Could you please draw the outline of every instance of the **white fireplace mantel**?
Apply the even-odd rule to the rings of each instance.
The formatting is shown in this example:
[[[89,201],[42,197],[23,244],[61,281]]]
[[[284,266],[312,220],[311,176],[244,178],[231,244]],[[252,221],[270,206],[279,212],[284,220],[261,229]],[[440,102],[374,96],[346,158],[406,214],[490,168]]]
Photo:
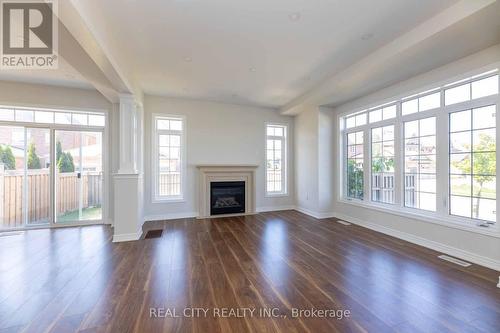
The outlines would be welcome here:
[[[199,201],[198,218],[206,218],[211,217],[210,212],[210,182],[231,181],[245,181],[245,212],[241,214],[231,214],[231,216],[238,215],[244,215],[255,214],[256,210],[255,189],[255,171],[258,167],[258,165],[245,164],[230,164],[226,165],[216,164],[206,164],[202,165],[196,165],[199,175]],[[225,215],[217,215],[217,217],[222,217]]]

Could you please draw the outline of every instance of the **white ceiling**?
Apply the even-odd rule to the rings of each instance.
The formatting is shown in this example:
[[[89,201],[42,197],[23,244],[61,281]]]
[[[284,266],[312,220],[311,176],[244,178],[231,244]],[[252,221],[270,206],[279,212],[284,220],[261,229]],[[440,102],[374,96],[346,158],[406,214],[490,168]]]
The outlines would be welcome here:
[[[249,0],[105,0],[72,1],[99,43],[118,66],[126,68],[146,94],[164,95],[275,107],[281,107],[308,91],[326,78],[338,72],[453,4],[456,0]],[[293,13],[299,13],[300,19],[293,20]]]
[[[362,59],[336,73],[285,106],[281,108],[282,113],[289,114],[295,114],[301,111],[303,105],[320,105],[337,106],[355,99],[369,94],[405,80],[486,49],[494,45],[500,45],[500,1],[490,0],[481,0],[471,1],[465,0],[449,8],[373,52],[368,54]]]

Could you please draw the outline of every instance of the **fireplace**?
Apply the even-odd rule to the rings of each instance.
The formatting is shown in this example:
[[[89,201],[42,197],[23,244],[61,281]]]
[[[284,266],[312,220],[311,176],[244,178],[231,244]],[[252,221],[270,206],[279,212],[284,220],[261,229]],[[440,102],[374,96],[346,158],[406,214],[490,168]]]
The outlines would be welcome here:
[[[230,214],[245,213],[245,181],[223,181],[221,182],[210,182],[210,215]]]

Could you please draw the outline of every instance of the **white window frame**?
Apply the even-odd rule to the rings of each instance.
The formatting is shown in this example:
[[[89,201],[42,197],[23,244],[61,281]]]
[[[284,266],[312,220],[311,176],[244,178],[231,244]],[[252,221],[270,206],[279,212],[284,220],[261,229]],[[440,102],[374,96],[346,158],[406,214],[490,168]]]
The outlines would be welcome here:
[[[398,131],[398,127],[393,120],[396,118],[391,118],[387,120],[388,124],[380,125],[381,121],[370,124],[367,130],[369,133],[369,146],[368,148],[369,154],[368,158],[369,162],[368,167],[369,165],[369,180],[370,184],[368,184],[369,190],[370,190],[369,195],[370,202],[386,205],[395,205],[398,199],[396,193],[394,198],[394,202],[387,202],[374,200],[373,195],[372,185],[373,175],[372,176],[373,164],[372,149],[373,145],[372,130],[378,128],[382,129],[387,126],[393,126],[394,131],[394,135],[393,139],[394,143],[394,188],[395,194],[397,189],[396,187],[398,175],[396,172],[396,167],[399,167],[397,160],[397,150],[396,152],[397,143],[396,138],[400,139],[401,137],[395,133]],[[385,140],[378,142],[383,144]]]
[[[102,153],[103,187],[102,191],[103,195],[102,214],[100,220],[57,222],[54,211],[55,207],[50,207],[50,220],[48,224],[36,224],[30,225],[26,223],[27,213],[24,213],[23,226],[8,230],[18,230],[44,228],[57,228],[69,226],[81,226],[108,223],[109,219],[109,177],[110,137],[109,133],[110,115],[108,110],[96,108],[95,109],[75,108],[56,108],[47,105],[23,104],[0,104],[0,112],[4,109],[14,110],[14,120],[0,120],[0,125],[5,126],[22,127],[24,130],[23,141],[26,141],[26,129],[31,128],[49,129],[50,133],[50,141],[55,143],[55,130],[61,130],[63,131],[102,132]],[[93,115],[100,116],[104,116],[104,125],[95,125],[63,124],[55,122],[35,122],[35,116],[31,122],[25,121],[19,121],[15,120],[15,114],[17,110],[37,112],[37,111],[58,113],[77,114],[85,114],[87,117]],[[53,180],[50,181],[50,200],[54,200],[55,193],[54,184],[56,169],[51,167],[50,174]],[[23,187],[27,189],[26,177],[23,178]],[[22,191],[24,196],[26,192]]]
[[[449,164],[449,113],[495,104],[497,108],[497,122],[496,127],[497,145],[500,139],[500,93],[446,106],[444,98],[445,90],[453,87],[483,79],[498,74],[500,87],[500,71],[495,70],[500,64],[479,71],[475,71],[480,75],[470,74],[464,75],[460,78],[443,82],[440,87],[430,86],[425,92],[406,97],[401,95],[396,99],[397,111],[396,118],[369,123],[362,126],[357,126],[346,129],[345,121],[346,117],[376,109],[381,107],[379,106],[356,112],[348,112],[339,114],[337,119],[339,126],[339,147],[341,154],[339,161],[340,190],[337,200],[343,203],[364,207],[391,214],[419,220],[424,222],[445,225],[453,228],[475,232],[500,238],[500,220],[498,214],[496,223],[488,228],[478,227],[480,220],[456,216],[449,214],[449,176],[448,172]],[[404,206],[404,138],[402,138],[404,122],[426,118],[436,116],[436,143],[443,142],[447,144],[437,144],[436,149],[436,212],[428,211]],[[395,124],[395,205],[373,202],[371,199],[371,167],[370,163],[371,155],[371,128],[385,126],[391,124]],[[346,186],[346,166],[347,150],[346,135],[351,132],[364,131],[365,143],[369,140],[370,144],[365,146],[364,165],[364,174],[365,196],[363,200],[355,199],[347,197]],[[403,101],[434,93],[440,90],[441,98],[441,107],[402,116],[401,107]],[[497,196],[497,212],[500,212],[500,198]],[[500,173],[500,163],[496,163],[497,177]],[[496,154],[498,162],[500,155],[500,151],[498,148]],[[497,182],[497,193],[500,193],[500,183]],[[366,193],[370,195],[367,200]]]
[[[401,124],[396,125],[401,128],[400,129],[401,136],[400,139],[401,148],[400,152],[402,155],[400,159],[401,163],[401,204],[403,208],[414,211],[419,212],[433,214],[438,211],[438,189],[437,189],[440,185],[438,178],[440,174],[444,174],[442,169],[439,173],[438,159],[441,157],[438,154],[438,150],[443,150],[438,147],[437,141],[438,143],[439,138],[442,138],[442,133],[438,134],[438,126],[439,126],[437,114],[439,113],[439,109],[433,109],[432,112],[423,111],[407,115],[402,117]],[[436,199],[436,210],[434,211],[416,207],[405,206],[406,195],[405,190],[405,156],[406,158],[405,149],[405,139],[404,127],[405,123],[429,118],[435,118],[435,123],[436,131],[435,135],[436,139],[436,170],[435,174],[436,178],[436,187],[435,191]],[[448,171],[446,168],[446,174]]]
[[[264,157],[264,164],[265,168],[264,172],[265,176],[264,188],[266,197],[279,197],[288,196],[288,139],[289,135],[288,130],[289,127],[287,123],[267,122],[265,124],[265,139],[264,144],[265,148]],[[282,191],[276,191],[270,192],[267,188],[268,179],[267,172],[267,139],[277,140],[281,140],[283,142],[282,157],[282,170],[281,179]],[[269,126],[282,127],[284,130],[284,137],[274,136],[267,136],[267,129]]]
[[[366,172],[367,171],[363,170],[363,199],[356,197],[349,197],[347,194],[349,190],[348,188],[347,165],[348,160],[347,155],[348,157],[348,150],[347,152],[348,146],[347,135],[353,133],[359,132],[363,132],[363,165],[365,166],[367,162],[366,154],[367,152],[366,142],[367,138],[365,130],[360,130],[358,126],[345,131],[343,148],[342,165],[342,177],[343,181],[342,190],[343,195],[346,200],[353,201],[363,202],[363,201],[366,196],[366,191],[367,187],[366,182]]]
[[[152,203],[166,203],[185,202],[184,193],[185,195],[186,163],[186,117],[182,115],[166,114],[152,114],[152,136],[151,140],[152,154],[152,183]],[[173,196],[163,196],[159,195],[159,172],[158,168],[159,158],[159,134],[179,134],[181,138],[180,156],[181,160],[180,175],[180,194]],[[157,121],[162,119],[172,120],[180,120],[182,123],[182,131],[166,130],[159,130],[157,127]]]

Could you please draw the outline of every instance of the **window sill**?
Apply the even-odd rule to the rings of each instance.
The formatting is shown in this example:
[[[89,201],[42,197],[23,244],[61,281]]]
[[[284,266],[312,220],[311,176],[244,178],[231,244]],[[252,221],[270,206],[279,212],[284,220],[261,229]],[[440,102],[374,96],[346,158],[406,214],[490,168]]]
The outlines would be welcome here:
[[[423,222],[435,224],[461,230],[480,234],[496,238],[500,238],[500,230],[497,225],[490,226],[489,228],[484,228],[479,226],[467,224],[467,223],[459,219],[449,218],[445,218],[431,212],[427,213],[423,212],[415,212],[410,208],[404,208],[387,204],[366,203],[359,200],[350,200],[343,198],[336,201],[342,203],[374,210],[385,213],[418,220]]]
[[[287,193],[266,193],[265,196],[266,197],[270,198],[279,197],[287,197],[290,195]]]
[[[187,201],[183,198],[157,198],[152,200],[152,203],[184,203]]]

